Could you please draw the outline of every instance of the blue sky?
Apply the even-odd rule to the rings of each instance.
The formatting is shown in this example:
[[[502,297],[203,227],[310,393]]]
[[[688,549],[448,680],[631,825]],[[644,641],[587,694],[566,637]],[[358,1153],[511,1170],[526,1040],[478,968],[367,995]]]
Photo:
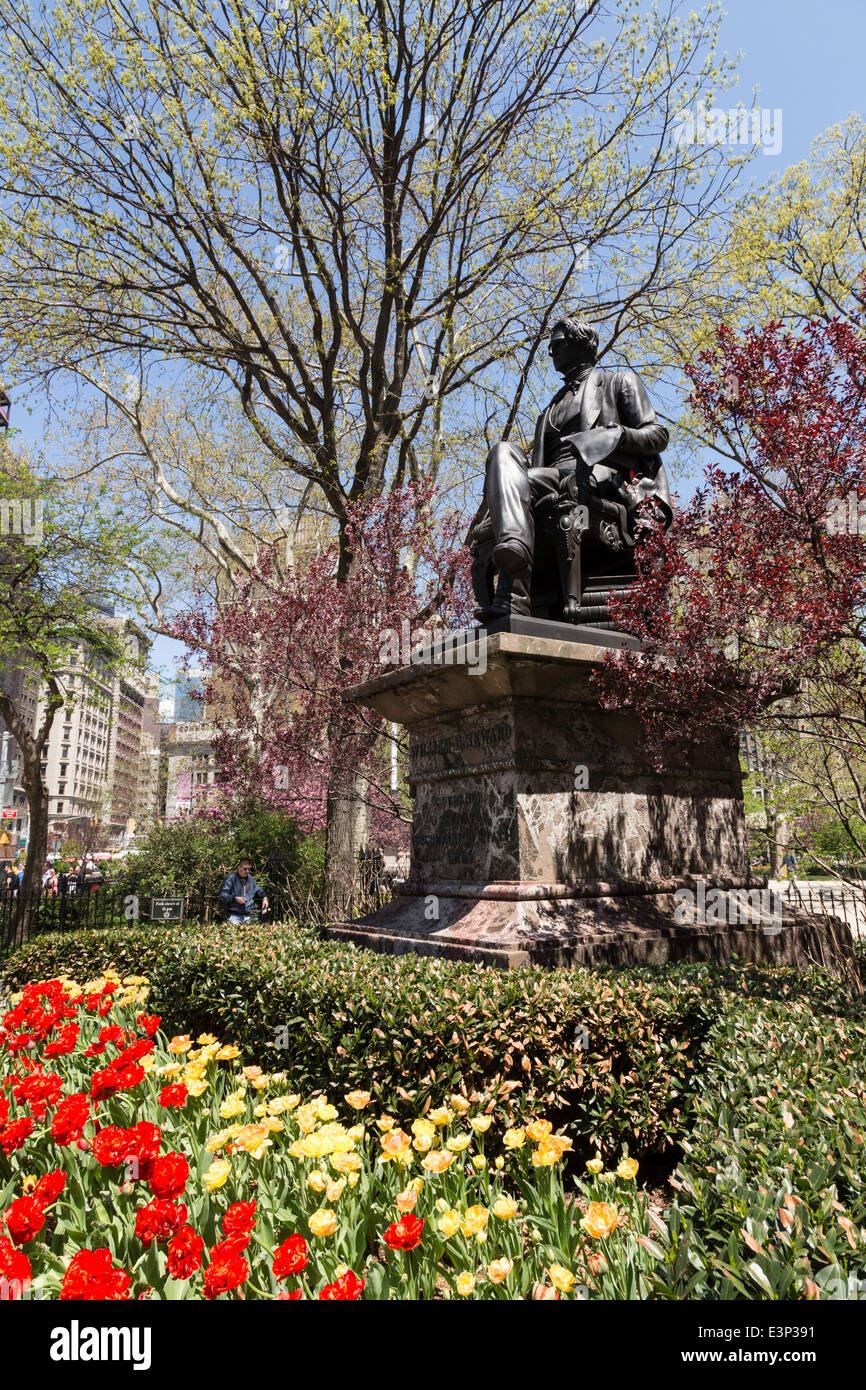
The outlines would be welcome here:
[[[750,167],[748,178],[762,180],[773,177],[788,166],[807,157],[811,143],[823,130],[857,110],[864,111],[864,54],[866,50],[866,0],[727,0],[721,32],[721,47],[732,56],[742,50],[740,85],[722,98],[724,106],[751,105],[753,88],[757,85],[759,106],[782,110],[782,144],[779,154],[761,154]],[[180,644],[160,637],[154,644],[151,665],[169,677],[173,661],[183,651]],[[22,411],[14,421],[29,439],[39,438],[41,420],[38,411],[28,419]]]
[[[829,126],[844,119],[851,111],[864,109],[864,53],[866,49],[866,0],[752,0],[727,0],[721,33],[723,46],[732,55],[742,49],[740,87],[734,91],[732,105],[741,98],[748,106],[753,86],[760,87],[759,105],[781,109],[783,116],[783,144],[779,156],[761,155],[756,172],[766,177],[806,157],[812,140]]]

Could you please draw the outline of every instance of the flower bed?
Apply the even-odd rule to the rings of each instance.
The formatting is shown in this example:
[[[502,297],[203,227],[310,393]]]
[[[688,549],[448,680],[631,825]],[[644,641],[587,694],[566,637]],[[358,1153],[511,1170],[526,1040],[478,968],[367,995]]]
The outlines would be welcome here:
[[[402,1127],[394,1117],[374,1112],[369,1091],[354,1090],[334,1105],[327,1097],[294,1095],[287,1074],[243,1065],[238,1048],[209,1035],[164,1037],[158,1017],[144,1012],[149,992],[143,976],[108,977],[77,985],[67,979],[29,984],[12,1002],[0,1030],[0,1273],[3,1294],[79,1300],[219,1298],[354,1300],[358,1298],[554,1298],[647,1296],[664,1251],[650,1236],[666,1229],[635,1186],[637,1163],[625,1155],[614,1172],[595,1159],[575,1193],[566,1194],[561,1169],[572,1142],[541,1116],[517,1128],[497,1113],[496,1102],[474,1093],[452,1095]]]

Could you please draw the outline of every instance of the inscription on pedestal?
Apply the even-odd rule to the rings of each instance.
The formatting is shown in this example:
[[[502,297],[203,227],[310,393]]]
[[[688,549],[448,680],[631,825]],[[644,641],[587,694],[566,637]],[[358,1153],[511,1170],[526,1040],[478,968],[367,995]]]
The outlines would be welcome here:
[[[481,771],[490,761],[499,764],[509,759],[513,731],[510,719],[502,718],[494,723],[480,721],[474,726],[440,728],[434,735],[416,735],[411,738],[410,759],[410,780],[414,781],[450,770]]]
[[[485,798],[480,791],[465,790],[448,797],[442,806],[436,839],[436,848],[441,859],[446,862],[459,863],[472,862],[486,842],[488,830]]]

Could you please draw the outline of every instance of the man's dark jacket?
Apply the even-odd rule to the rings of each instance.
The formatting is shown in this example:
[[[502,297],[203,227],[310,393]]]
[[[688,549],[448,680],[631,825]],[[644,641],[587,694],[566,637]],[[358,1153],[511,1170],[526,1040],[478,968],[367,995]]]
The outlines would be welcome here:
[[[227,914],[249,917],[253,906],[256,902],[261,900],[263,893],[256,884],[251,874],[248,875],[246,881],[242,880],[238,872],[234,871],[224,879],[220,892],[220,904]],[[235,896],[243,896],[245,901],[243,906],[235,901]]]

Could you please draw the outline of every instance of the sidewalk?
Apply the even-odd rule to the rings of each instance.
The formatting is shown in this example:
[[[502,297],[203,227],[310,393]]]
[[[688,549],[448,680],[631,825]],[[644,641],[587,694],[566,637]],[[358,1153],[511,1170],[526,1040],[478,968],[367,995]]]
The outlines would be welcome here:
[[[855,938],[866,939],[866,881],[857,889],[833,879],[783,879],[769,879],[768,886],[772,891],[779,892],[784,900],[798,901],[809,911],[817,915],[831,914],[842,918],[850,928]]]

